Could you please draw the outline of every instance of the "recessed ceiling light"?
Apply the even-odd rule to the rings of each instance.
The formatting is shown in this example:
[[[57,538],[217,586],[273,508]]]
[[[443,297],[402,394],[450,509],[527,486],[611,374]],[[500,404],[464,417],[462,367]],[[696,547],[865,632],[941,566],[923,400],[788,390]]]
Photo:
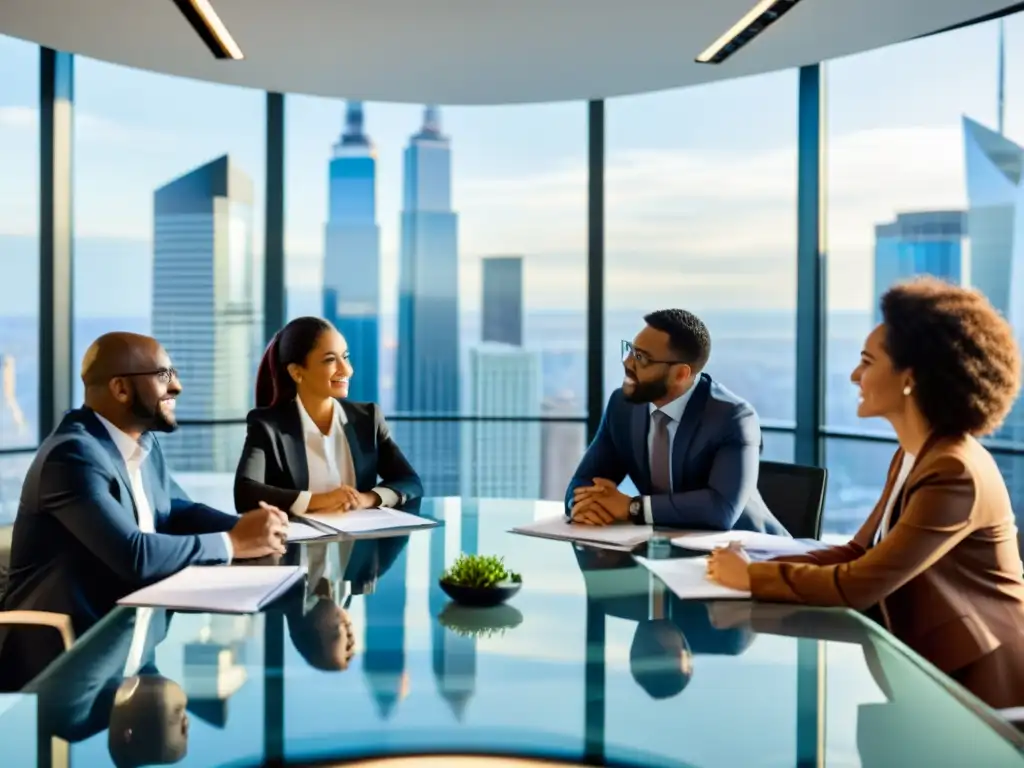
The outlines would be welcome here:
[[[234,40],[208,0],[172,0],[216,58],[223,59],[242,60],[244,56],[240,48]]]
[[[751,10],[696,58],[696,63],[719,64],[749,42],[799,2],[799,0],[760,0]]]

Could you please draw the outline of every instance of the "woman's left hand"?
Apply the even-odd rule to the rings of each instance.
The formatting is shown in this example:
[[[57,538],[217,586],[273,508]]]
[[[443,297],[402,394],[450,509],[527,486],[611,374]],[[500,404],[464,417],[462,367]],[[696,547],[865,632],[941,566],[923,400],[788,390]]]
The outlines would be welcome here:
[[[728,547],[714,550],[708,558],[707,574],[710,579],[728,588],[744,591],[750,591],[750,580],[748,570],[750,559],[742,547],[737,544],[732,544]]]

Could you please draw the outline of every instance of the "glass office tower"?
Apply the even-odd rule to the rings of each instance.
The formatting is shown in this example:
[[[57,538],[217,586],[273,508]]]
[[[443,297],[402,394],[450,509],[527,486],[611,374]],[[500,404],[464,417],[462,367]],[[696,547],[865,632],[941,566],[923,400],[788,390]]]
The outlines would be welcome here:
[[[350,385],[349,398],[358,401],[379,402],[380,233],[376,218],[376,154],[373,144],[364,131],[364,102],[351,101],[346,105],[345,130],[334,147],[329,167],[329,217],[326,225],[323,273],[323,315],[337,327],[347,340],[355,373]]]
[[[253,404],[255,374],[263,346],[263,262],[253,248],[253,183],[227,154],[189,172],[154,191],[153,284],[152,334],[165,346],[179,372],[185,390],[175,409],[179,420],[201,421],[243,419]],[[171,465],[180,470],[234,472],[241,446],[232,430],[181,429],[163,443]]]
[[[964,212],[951,210],[898,213],[895,221],[875,226],[874,281],[874,310],[876,323],[881,321],[879,299],[892,284],[918,275],[931,275],[959,285],[962,281],[962,264],[965,238],[967,233]]]
[[[440,113],[436,106],[426,106],[421,130],[412,136],[404,154],[404,177],[400,256],[396,406],[398,413],[450,417],[460,412],[457,215],[451,210],[451,152],[449,139],[441,133]],[[428,496],[458,495],[460,460],[458,422],[419,422],[402,423],[397,431],[409,455],[419,457],[417,468]]]
[[[1019,344],[1024,343],[1024,221],[1021,217],[1024,213],[1024,148],[1002,135],[965,116],[963,120],[967,192],[969,202],[968,227],[971,238],[970,284],[985,294],[1016,330]],[[1019,442],[1024,441],[1024,406],[1019,399],[995,438]],[[1024,474],[1019,471],[1019,463],[997,457],[1013,498],[1020,499],[1024,494]]]
[[[521,346],[523,342],[523,258],[518,256],[496,256],[484,258],[482,262],[483,275],[482,318],[482,341]]]

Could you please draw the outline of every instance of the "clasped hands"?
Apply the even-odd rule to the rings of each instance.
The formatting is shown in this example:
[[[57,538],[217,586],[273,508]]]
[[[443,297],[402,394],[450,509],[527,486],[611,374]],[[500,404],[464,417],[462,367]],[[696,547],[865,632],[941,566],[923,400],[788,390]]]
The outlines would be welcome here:
[[[602,478],[594,478],[593,485],[577,487],[573,493],[573,504],[571,510],[571,518],[573,523],[602,526],[629,520],[629,511],[630,497],[622,493],[612,481]]]
[[[744,591],[749,591],[751,586],[748,568],[750,558],[740,544],[733,542],[729,546],[715,549],[709,556],[707,560],[707,575],[709,579],[729,588]]]
[[[349,485],[341,485],[337,489],[321,494],[316,494],[309,507],[310,511],[333,513],[365,509],[380,506],[381,500],[378,494],[372,491],[366,492],[360,492]]]

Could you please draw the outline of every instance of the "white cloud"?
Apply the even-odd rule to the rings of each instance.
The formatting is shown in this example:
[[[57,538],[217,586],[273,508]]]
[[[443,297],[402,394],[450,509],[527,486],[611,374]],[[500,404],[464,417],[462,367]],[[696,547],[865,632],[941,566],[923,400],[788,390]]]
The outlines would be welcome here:
[[[718,305],[792,307],[795,299],[796,207],[796,149],[794,145],[760,152],[677,149],[638,149],[610,153],[606,169],[606,254],[610,304],[644,294],[690,300],[694,297]],[[839,308],[865,308],[871,303],[874,226],[903,211],[965,206],[961,126],[909,126],[867,130],[828,137],[827,242],[830,305]],[[527,291],[531,304],[573,306],[584,301],[587,236],[587,170],[582,159],[502,177],[454,178],[454,204],[458,212],[463,288],[472,305],[479,290],[478,258],[489,254],[518,253],[527,257]],[[118,146],[137,142],[153,148],[175,141],[174,135],[79,112],[76,116],[77,138],[82,142]],[[25,133],[37,128],[38,112],[25,106],[0,107],[0,156],[8,168],[23,168],[13,148],[5,155],[3,146],[25,147]],[[317,255],[292,272],[301,285],[316,283],[322,229],[289,234],[289,252]],[[381,208],[383,280],[387,287],[397,283],[398,211]],[[28,207],[13,202],[25,192],[0,184],[0,207],[27,216]],[[0,231],[20,231],[14,222],[0,210]]]
[[[36,127],[38,123],[38,110],[27,106],[2,106],[0,109],[0,128],[21,129],[32,129]]]

